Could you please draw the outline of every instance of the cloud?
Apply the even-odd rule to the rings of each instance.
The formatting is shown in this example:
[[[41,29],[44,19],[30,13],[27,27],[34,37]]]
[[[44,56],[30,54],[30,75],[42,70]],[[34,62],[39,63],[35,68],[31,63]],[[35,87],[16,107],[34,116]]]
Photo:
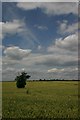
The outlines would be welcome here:
[[[19,43],[22,45],[23,43],[25,47],[25,43],[27,45],[28,42],[28,46],[26,47],[34,47],[35,44],[38,45],[40,44],[38,40],[31,30],[30,30],[24,20],[13,19],[13,21],[8,21],[10,22],[5,21],[7,22],[2,22],[2,37],[5,38],[7,36],[16,35],[20,37],[21,38],[23,38],[21,39],[25,41],[24,43],[23,41]]]
[[[47,26],[35,25],[34,26],[34,27],[40,30],[48,30],[48,27]]]
[[[11,46],[13,47],[9,47],[4,50],[4,52],[5,56],[11,59],[12,60],[19,60],[23,59],[28,56],[31,52],[31,50],[29,49],[25,49],[25,50],[20,48],[16,46]]]
[[[25,22],[17,19],[13,19],[13,21],[9,21],[3,22],[0,23],[0,31],[2,31],[2,34],[0,34],[1,37],[0,38],[2,38],[2,39],[6,37],[7,36],[18,34],[18,35],[24,33],[24,32],[29,33],[31,33],[29,31],[25,29]],[[2,25],[2,30],[1,28]]]
[[[71,66],[75,66],[79,63],[76,62],[78,62],[78,58],[73,57],[75,56],[63,55],[43,55],[45,56],[41,56],[38,58],[37,59],[35,63],[37,65],[43,65],[48,67],[55,66],[60,66],[64,67],[65,66],[66,67]]]
[[[59,24],[59,33],[60,31],[63,32],[67,27],[67,25],[68,21],[66,20],[61,21],[63,22],[58,21],[57,23]]]
[[[0,43],[1,45],[2,35],[2,22],[0,22]]]
[[[77,71],[76,70],[72,71],[68,72],[67,73],[65,69],[71,67],[69,68],[73,69],[77,68],[78,64],[78,59],[77,55],[72,55],[74,56],[66,54],[61,55],[57,54],[45,54],[47,55],[43,54],[31,53],[30,54],[29,56],[25,56],[24,59],[18,59],[20,60],[12,58],[12,56],[9,57],[3,56],[3,80],[6,80],[7,75],[10,81],[11,80],[12,80],[17,73],[23,69],[21,68],[24,68],[26,72],[32,76],[31,80],[32,79],[44,79],[59,78],[62,76],[63,79],[69,78],[67,79],[73,78],[75,79],[77,75]],[[14,67],[15,71],[13,69]],[[63,74],[64,72],[64,76]],[[74,76],[75,74],[75,78]],[[54,69],[55,68],[57,69]]]
[[[0,57],[2,57],[2,51],[3,51],[5,47],[2,45],[0,45]]]
[[[71,51],[77,51],[78,49],[78,38],[77,34],[72,34],[74,35],[70,35],[63,39],[56,40],[55,45],[60,48],[65,49]]]
[[[74,67],[71,68],[69,67],[65,68],[53,68],[48,70],[49,73],[52,73],[50,72],[54,73],[59,72],[57,73],[62,72],[60,73],[68,72],[72,72],[77,71],[78,73],[78,68]]]
[[[61,38],[55,40],[55,44],[52,45],[48,47],[48,52],[52,52],[59,51],[62,49],[63,53],[65,51],[63,50],[74,52],[72,51],[76,52],[74,51],[78,52],[78,36],[75,32],[75,34],[70,35],[64,38],[65,39]]]
[[[3,67],[2,71],[3,79],[2,77],[3,81],[6,80],[6,81],[9,80],[14,80],[16,75],[17,75],[18,71],[19,73],[23,67],[23,64],[20,63],[24,60],[25,56],[26,58],[31,54],[31,50],[29,49],[22,49],[17,46],[11,46],[13,47],[8,47],[4,49],[4,53],[2,57],[3,57],[2,60],[2,67]]]
[[[42,49],[41,44],[40,46],[39,44],[37,49],[40,50]]]
[[[34,69],[35,67],[35,69],[38,68],[42,71],[43,70],[45,70],[45,72],[47,68],[48,69],[53,66],[56,67],[56,66],[59,67],[64,67],[62,68],[72,66],[77,66],[78,64],[78,56],[76,54],[70,55],[66,54],[62,54],[56,53],[58,54],[54,53],[56,54],[45,54],[47,55],[43,54],[30,54],[30,56],[24,59],[21,63],[23,65],[27,67],[27,68],[31,68],[30,67]]]
[[[47,6],[45,6],[45,8],[44,12],[47,14],[51,15],[55,15],[68,14],[72,13],[73,14],[78,14],[78,7],[77,3],[63,3],[65,2],[62,3],[58,2],[60,3],[55,3],[51,4],[53,3],[47,4]]]
[[[32,3],[28,2],[30,3],[25,3],[19,2],[18,4],[17,2],[17,7],[18,7],[24,10],[31,10],[39,8],[41,8],[41,9],[45,14],[50,15],[56,15],[67,14],[71,13],[74,14],[78,14],[78,4],[76,2],[72,3],[67,3],[63,2],[59,3],[61,2],[56,3],[58,2],[52,3],[47,3],[49,2],[45,3],[46,2],[41,3],[37,2],[36,3]]]
[[[27,2],[29,3],[20,2],[18,4],[17,2],[17,7],[18,7],[25,10],[30,10],[35,9],[41,6],[41,3],[33,3]]]
[[[58,79],[56,78],[60,79],[64,79],[69,80],[75,79],[78,80],[78,66],[77,68],[75,67],[66,67],[68,68],[64,67],[66,68],[57,68],[49,69],[48,71],[48,75],[49,73],[51,77],[52,76],[53,79]]]
[[[63,72],[64,70],[64,69],[52,68],[54,69],[49,69],[48,72]]]
[[[14,68],[8,67],[3,71],[6,72],[12,72],[10,71],[14,72],[16,70]]]
[[[18,71],[16,70],[18,69],[11,68],[9,67],[2,70],[2,81],[11,81],[15,80],[15,76],[16,76]]]
[[[68,25],[67,28],[67,30],[66,28],[64,32],[67,33],[73,33],[78,31],[78,23],[73,23],[72,25]]]
[[[67,1],[62,0],[37,0],[39,1],[35,0],[22,0],[24,1],[20,0],[14,0],[14,2],[66,2]],[[69,2],[78,2],[78,0],[67,0],[68,3]],[[13,0],[3,0],[3,2],[13,2]]]
[[[2,22],[2,32],[3,38],[7,35],[14,35],[15,34],[23,31],[24,24],[25,23],[19,20],[14,19],[14,20],[10,22],[9,20],[9,22],[5,21],[7,22]]]
[[[68,33],[71,34],[77,32],[78,32],[78,23],[73,23],[69,25],[68,26],[68,21],[66,20],[64,20],[61,22],[58,21],[59,26],[58,31],[59,34],[64,34]]]

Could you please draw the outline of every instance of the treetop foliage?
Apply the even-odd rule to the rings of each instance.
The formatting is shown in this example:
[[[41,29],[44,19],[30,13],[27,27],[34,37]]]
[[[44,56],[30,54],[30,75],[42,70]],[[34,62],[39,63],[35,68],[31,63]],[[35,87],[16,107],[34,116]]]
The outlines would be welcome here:
[[[26,80],[30,78],[30,75],[26,75],[28,74],[25,72],[21,72],[18,76],[17,75],[15,79],[16,83],[16,86],[19,88],[24,88],[26,84]]]

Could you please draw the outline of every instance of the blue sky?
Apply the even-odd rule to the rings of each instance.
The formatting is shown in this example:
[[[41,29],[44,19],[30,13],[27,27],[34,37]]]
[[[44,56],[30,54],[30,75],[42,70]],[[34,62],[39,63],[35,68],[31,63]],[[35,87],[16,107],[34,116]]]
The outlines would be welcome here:
[[[77,72],[77,61],[78,55],[77,57],[78,49],[78,41],[77,37],[78,21],[78,6],[76,2],[74,3],[67,3],[69,2],[61,3],[54,3],[56,2],[50,3],[33,3],[11,2],[4,2],[2,5],[2,35],[3,55],[3,73],[7,74],[3,77],[5,79],[7,75],[7,79],[13,79],[15,78],[11,77],[19,71],[24,70],[28,72],[32,76],[31,79],[50,79],[54,78],[67,79],[77,79],[78,75]]]
[[[3,22],[9,21],[13,21],[14,19],[24,21],[25,23],[25,27],[28,27],[36,37],[37,41],[37,44],[41,43],[40,44],[45,46],[45,47],[52,43],[52,40],[55,40],[57,38],[63,37],[67,35],[65,33],[64,36],[58,33],[57,34],[58,24],[57,22],[59,22],[57,21],[62,22],[64,20],[66,20],[70,22],[67,24],[71,24],[77,22],[77,16],[70,13],[66,15],[65,14],[61,15],[57,15],[51,16],[45,14],[45,12],[44,14],[40,8],[29,10],[23,10],[17,7],[16,6],[17,3],[3,3]],[[3,44],[7,45],[12,44],[16,45],[20,45],[21,42],[22,44],[22,39],[25,43],[25,39],[24,39],[18,36],[19,35],[14,35],[16,36],[9,36],[5,38],[7,40],[3,40]],[[40,29],[38,28],[40,26],[45,27],[47,28]],[[19,46],[21,47],[29,47],[29,44],[28,46],[24,46],[26,45],[24,43],[23,46]],[[30,48],[31,47],[33,46],[30,46]],[[60,4],[62,4],[61,2]],[[18,39],[20,40],[17,40]]]

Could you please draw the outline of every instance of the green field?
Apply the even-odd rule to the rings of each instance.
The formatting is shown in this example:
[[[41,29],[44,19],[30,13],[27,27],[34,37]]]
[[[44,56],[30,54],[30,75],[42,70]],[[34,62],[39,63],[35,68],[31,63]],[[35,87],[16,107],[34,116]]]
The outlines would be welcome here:
[[[16,88],[16,83],[14,82],[3,82],[2,88],[3,86],[2,97],[2,114],[3,118],[37,118],[77,118],[78,116],[78,82],[74,81],[75,82],[71,81],[53,81],[47,82],[48,81],[44,82],[27,82],[26,88]]]

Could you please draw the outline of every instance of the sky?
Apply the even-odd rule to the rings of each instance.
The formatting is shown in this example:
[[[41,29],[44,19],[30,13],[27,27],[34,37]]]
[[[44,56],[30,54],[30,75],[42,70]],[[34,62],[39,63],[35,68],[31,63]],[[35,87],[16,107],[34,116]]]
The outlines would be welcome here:
[[[2,39],[2,45],[0,45],[0,50],[2,47],[2,65],[3,81],[6,80],[14,80],[16,75],[20,72],[25,70],[32,77],[29,79],[69,79],[67,80],[74,79],[78,79],[78,3],[76,2],[70,2],[72,3],[66,2],[33,2],[3,2],[2,5],[2,21],[0,22],[0,26],[2,26],[2,34],[0,34],[0,39]]]

